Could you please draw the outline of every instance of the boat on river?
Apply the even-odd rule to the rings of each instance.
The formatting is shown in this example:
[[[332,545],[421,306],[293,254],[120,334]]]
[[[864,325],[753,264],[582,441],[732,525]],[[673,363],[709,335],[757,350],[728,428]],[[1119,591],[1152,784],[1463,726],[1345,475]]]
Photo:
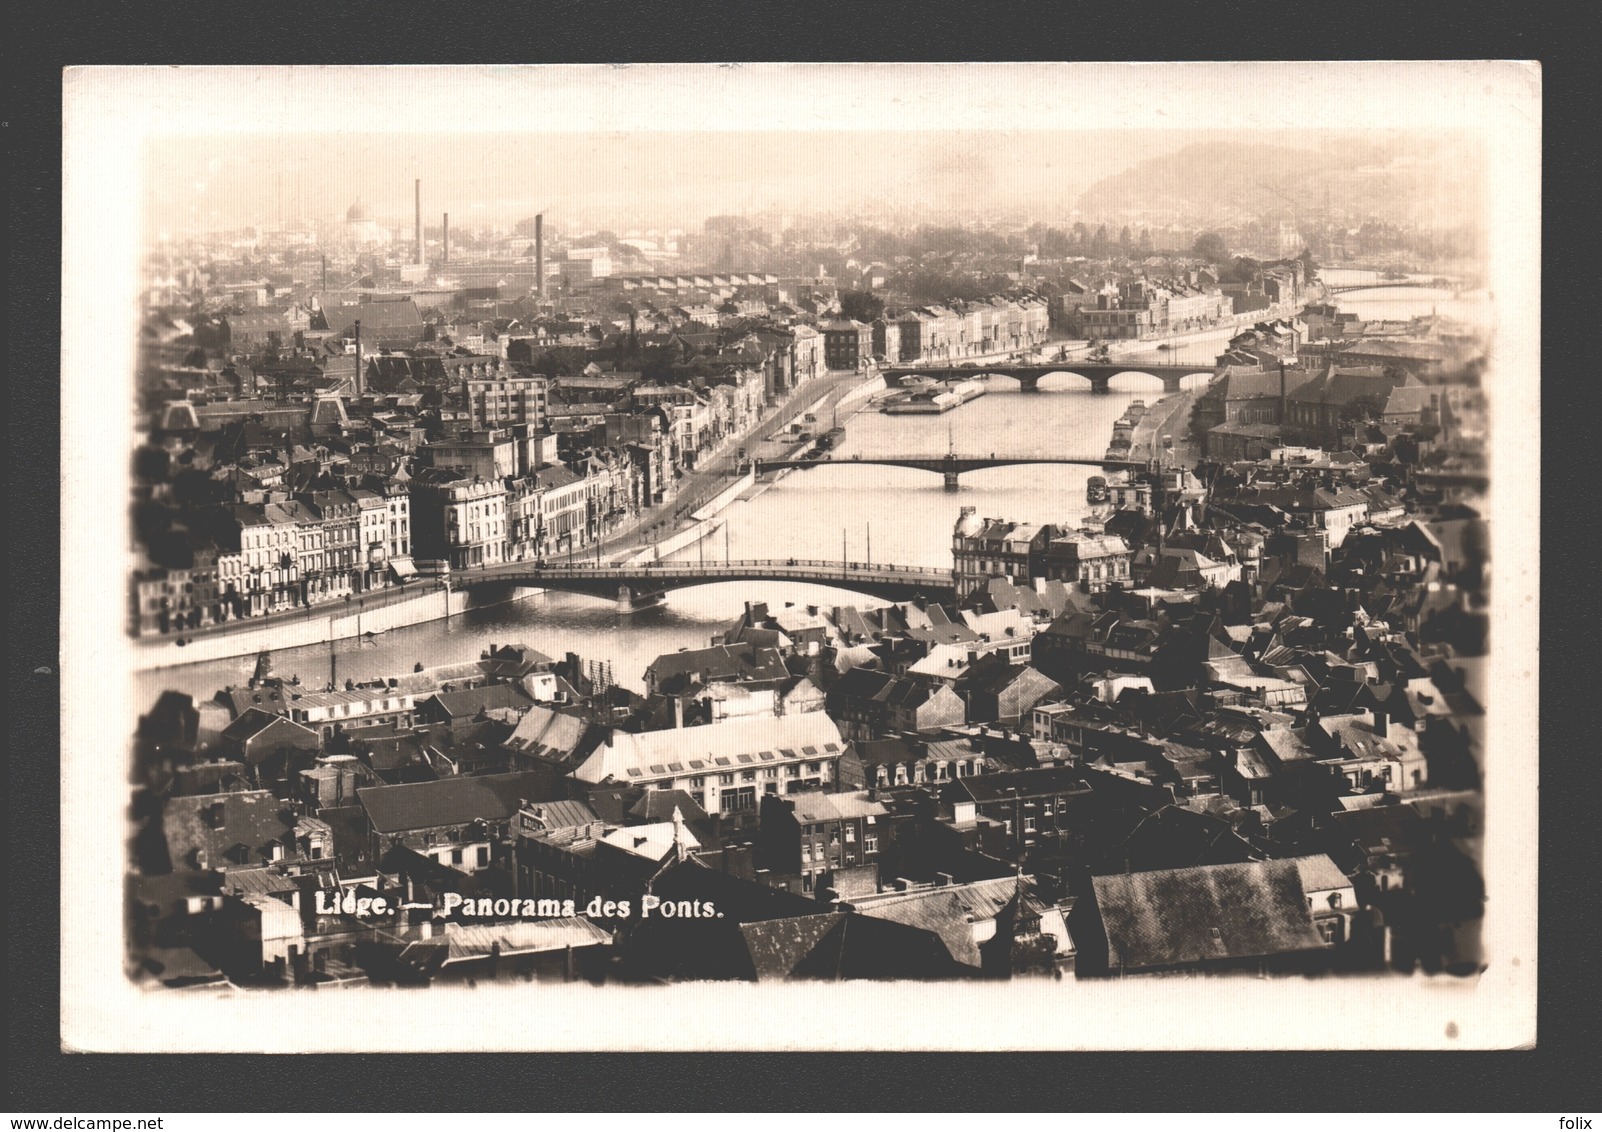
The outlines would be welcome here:
[[[881,406],[881,411],[888,414],[938,414],[947,412],[984,395],[987,390],[984,382],[976,379],[965,379],[944,387],[932,386],[904,393],[886,400]]]

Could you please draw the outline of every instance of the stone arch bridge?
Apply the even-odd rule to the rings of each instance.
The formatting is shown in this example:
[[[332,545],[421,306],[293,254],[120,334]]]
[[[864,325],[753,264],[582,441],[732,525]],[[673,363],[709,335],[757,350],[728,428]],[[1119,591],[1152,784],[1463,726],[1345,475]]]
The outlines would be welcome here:
[[[1111,379],[1123,374],[1138,374],[1159,378],[1166,393],[1181,390],[1184,378],[1200,374],[1215,376],[1219,371],[1217,367],[1192,364],[1159,365],[1136,362],[1097,362],[1065,361],[1050,364],[982,364],[954,367],[907,366],[887,367],[879,371],[888,387],[899,387],[909,378],[922,377],[944,382],[984,376],[1000,376],[1015,379],[1026,394],[1040,392],[1040,382],[1044,377],[1056,374],[1069,374],[1088,380],[1093,391],[1102,394],[1109,392]]]

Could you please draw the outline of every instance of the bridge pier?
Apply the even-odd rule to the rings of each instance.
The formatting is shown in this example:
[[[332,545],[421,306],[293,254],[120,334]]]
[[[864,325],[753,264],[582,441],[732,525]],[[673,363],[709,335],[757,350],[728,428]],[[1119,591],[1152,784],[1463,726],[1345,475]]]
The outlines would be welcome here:
[[[1092,394],[1105,395],[1110,392],[1110,375],[1099,377],[1094,376],[1090,377],[1091,383]]]
[[[945,471],[943,474],[945,492],[956,492],[960,490],[959,479],[959,473],[954,471]]]
[[[1025,393],[1040,393],[1039,385],[1040,377],[1037,375],[1021,375],[1018,379],[1020,383],[1020,392]]]

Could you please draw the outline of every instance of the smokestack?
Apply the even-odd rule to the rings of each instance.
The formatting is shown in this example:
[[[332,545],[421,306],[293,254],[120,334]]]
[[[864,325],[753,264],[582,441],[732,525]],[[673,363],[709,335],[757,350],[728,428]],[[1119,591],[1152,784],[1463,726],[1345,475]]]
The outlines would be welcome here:
[[[359,319],[354,323],[356,349],[355,354],[355,377],[353,388],[357,397],[362,395],[363,368],[362,363],[361,323]]]
[[[537,214],[535,218],[536,281],[538,299],[544,300],[546,294],[545,285],[543,246],[543,214]]]
[[[1279,405],[1280,423],[1283,429],[1288,420],[1287,411],[1287,396],[1285,364],[1282,358],[1279,363],[1280,390],[1279,397]]]
[[[443,249],[442,262],[448,264],[450,247],[449,240],[449,213],[443,213],[442,233]]]
[[[321,255],[321,289],[325,294],[328,289],[327,260],[326,254]]]
[[[418,265],[423,264],[423,247],[421,209],[421,180],[417,178],[414,182],[415,239],[416,256],[415,261]]]

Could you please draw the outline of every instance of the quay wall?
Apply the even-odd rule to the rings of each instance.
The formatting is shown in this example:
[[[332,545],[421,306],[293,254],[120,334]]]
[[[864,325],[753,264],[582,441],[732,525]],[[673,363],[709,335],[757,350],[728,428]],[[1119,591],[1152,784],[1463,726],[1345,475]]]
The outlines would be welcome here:
[[[135,642],[135,670],[143,671],[246,655],[266,650],[288,649],[381,632],[456,616],[471,609],[487,607],[525,598],[543,592],[531,587],[498,587],[481,590],[438,588],[370,610],[342,602],[331,603],[312,615],[290,615],[275,623],[270,618],[223,631],[201,632],[189,637],[181,632],[158,638],[144,638]]]

